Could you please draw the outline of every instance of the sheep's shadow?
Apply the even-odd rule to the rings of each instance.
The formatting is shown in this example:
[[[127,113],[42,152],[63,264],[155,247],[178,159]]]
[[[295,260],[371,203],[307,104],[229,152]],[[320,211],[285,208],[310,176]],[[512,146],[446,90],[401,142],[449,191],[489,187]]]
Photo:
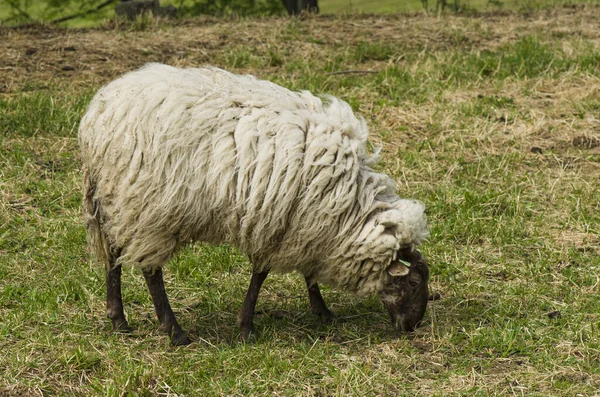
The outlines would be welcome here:
[[[333,302],[330,307],[336,316],[331,323],[325,323],[317,316],[311,313],[307,305],[303,308],[291,303],[264,302],[255,312],[254,323],[255,333],[249,342],[256,344],[267,343],[273,340],[311,343],[319,339],[341,344],[367,338],[375,342],[388,342],[398,338],[414,338],[415,333],[401,334],[394,330],[382,305],[370,299],[363,301],[347,303]],[[215,345],[234,345],[240,343],[240,331],[236,321],[239,308],[232,306],[209,313],[203,313],[198,307],[189,308],[178,316],[182,324],[187,330],[191,339],[200,344]]]

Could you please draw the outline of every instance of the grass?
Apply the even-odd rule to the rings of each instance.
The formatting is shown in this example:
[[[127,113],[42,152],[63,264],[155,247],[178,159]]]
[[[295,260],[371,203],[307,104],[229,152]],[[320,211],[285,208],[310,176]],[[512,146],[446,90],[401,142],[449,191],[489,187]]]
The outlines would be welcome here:
[[[347,12],[386,13],[409,12],[419,12],[424,10],[423,2],[419,0],[400,1],[379,0],[321,0],[319,4],[322,12],[326,14],[330,13]],[[524,11],[552,7],[567,4],[564,0],[502,0],[498,1],[492,0],[459,0],[459,6],[462,11],[483,11],[516,10]],[[428,0],[428,10],[433,11],[436,7],[436,0]],[[448,9],[452,9],[455,3],[453,0],[447,1]],[[569,1],[570,5],[578,2]]]
[[[376,13],[380,14],[401,13],[442,12],[436,6],[436,0],[428,0],[427,10],[421,0],[396,1],[388,0],[319,0],[320,13],[327,15],[345,13]],[[596,4],[599,0],[459,0],[459,12],[483,12],[514,11],[524,13],[561,6],[570,6],[578,4]],[[67,2],[60,8],[52,7],[52,2],[43,2],[21,1],[22,10],[34,20],[39,21],[49,21],[69,15],[74,15],[84,10],[79,2]],[[62,25],[77,28],[86,28],[100,26],[114,16],[114,6],[112,5],[85,16],[63,22]],[[19,23],[19,18],[15,19],[15,11],[9,6],[8,2],[0,2],[0,25],[3,21],[10,24]],[[198,2],[194,0],[161,0],[161,6],[170,5],[187,8],[192,7]],[[215,7],[223,7],[226,14],[235,14],[235,7],[232,0],[215,3]],[[455,12],[454,0],[449,0],[446,13]],[[281,6],[280,12],[284,13],[284,7]],[[260,4],[265,9],[264,2]],[[137,22],[144,23],[143,19]],[[102,3],[97,1],[95,5]]]
[[[340,16],[291,20],[281,18],[166,25],[152,20],[142,27],[116,25],[88,31],[35,28],[0,31],[0,165],[0,395],[48,395],[337,395],[594,395],[600,388],[600,292],[597,279],[600,268],[600,137],[599,132],[600,44],[597,27],[600,8],[590,5],[541,11],[527,16],[513,14],[475,17]],[[131,335],[112,334],[104,312],[104,271],[89,264],[80,209],[81,176],[76,137],[77,124],[92,94],[104,83],[151,60],[189,67],[209,62],[239,73],[253,73],[293,89],[304,89],[341,96],[368,120],[374,144],[383,145],[381,168],[396,180],[400,194],[426,203],[432,236],[422,248],[431,265],[431,289],[442,297],[430,303],[423,326],[415,333],[398,337],[391,331],[387,316],[376,296],[363,299],[326,287],[323,295],[337,317],[332,326],[323,325],[310,314],[303,281],[295,275],[269,275],[258,303],[256,343],[240,345],[235,320],[251,273],[246,258],[231,247],[199,244],[183,249],[166,269],[167,289],[180,321],[196,342],[186,348],[172,348],[167,337],[160,333],[141,274],[128,267],[123,274],[126,313],[135,330]]]

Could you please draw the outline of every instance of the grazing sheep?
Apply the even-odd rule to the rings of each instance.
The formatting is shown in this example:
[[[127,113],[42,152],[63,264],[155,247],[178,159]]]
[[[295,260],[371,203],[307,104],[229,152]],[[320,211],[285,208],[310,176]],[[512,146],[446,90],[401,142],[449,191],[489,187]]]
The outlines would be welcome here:
[[[174,344],[186,344],[190,341],[175,319],[165,292],[161,269],[180,246],[195,241],[231,244],[247,254],[253,266],[251,283],[239,317],[242,340],[246,340],[253,329],[252,319],[259,290],[269,271],[284,272],[296,271],[305,276],[311,310],[325,320],[332,319],[316,284],[322,282],[360,294],[379,294],[397,330],[413,330],[423,317],[428,299],[428,267],[416,247],[428,234],[422,204],[397,197],[392,179],[369,168],[374,159],[366,153],[367,129],[364,120],[356,118],[348,104],[330,96],[323,101],[306,91],[297,93],[251,76],[237,76],[216,68],[182,69],[151,63],[108,84],[95,95],[78,129],[84,170],[84,206],[90,250],[106,265],[107,313],[115,330],[128,330],[121,297],[121,264],[132,264],[142,268],[162,328],[170,335]]]

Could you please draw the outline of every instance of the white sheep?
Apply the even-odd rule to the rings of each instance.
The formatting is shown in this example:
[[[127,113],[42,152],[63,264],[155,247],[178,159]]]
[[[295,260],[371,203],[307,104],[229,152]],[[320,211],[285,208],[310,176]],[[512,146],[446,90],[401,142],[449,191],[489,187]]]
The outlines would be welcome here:
[[[318,98],[307,92],[294,92],[251,76],[238,76],[216,68],[184,69],[151,63],[106,85],[95,95],[80,124],[79,135],[84,175],[84,202],[89,248],[106,265],[107,313],[115,330],[128,330],[121,297],[121,264],[134,264],[142,269],[162,328],[169,333],[174,344],[189,344],[187,335],[178,324],[167,300],[161,270],[179,246],[192,242],[229,243],[247,254],[253,266],[251,283],[239,319],[243,341],[253,331],[252,318],[259,290],[269,271],[298,272],[305,276],[312,311],[326,320],[333,318],[322,299],[317,283],[326,283],[360,294],[379,293],[396,329],[412,330],[423,317],[427,304],[429,268],[415,247],[428,235],[423,205],[397,197],[392,179],[369,168],[375,159],[366,152],[367,130],[365,121],[356,117],[347,103],[332,97]]]

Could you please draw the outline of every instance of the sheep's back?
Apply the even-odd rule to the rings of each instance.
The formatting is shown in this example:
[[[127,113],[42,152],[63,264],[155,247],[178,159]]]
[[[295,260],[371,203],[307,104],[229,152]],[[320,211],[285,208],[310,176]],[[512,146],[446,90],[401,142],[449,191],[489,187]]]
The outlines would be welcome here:
[[[150,65],[140,70],[128,74],[102,88],[93,99],[81,123],[79,136],[84,166],[96,184],[96,198],[101,204],[105,230],[113,244],[123,248],[124,255],[133,262],[149,266],[161,265],[179,244],[192,240],[200,240],[217,243],[227,241],[268,265],[283,263],[281,271],[289,271],[318,254],[315,242],[339,231],[338,217],[354,205],[357,176],[365,156],[366,128],[352,113],[348,105],[334,99],[326,106],[317,98],[308,93],[295,93],[271,83],[248,76],[236,76],[214,68],[184,70],[161,65]]]

